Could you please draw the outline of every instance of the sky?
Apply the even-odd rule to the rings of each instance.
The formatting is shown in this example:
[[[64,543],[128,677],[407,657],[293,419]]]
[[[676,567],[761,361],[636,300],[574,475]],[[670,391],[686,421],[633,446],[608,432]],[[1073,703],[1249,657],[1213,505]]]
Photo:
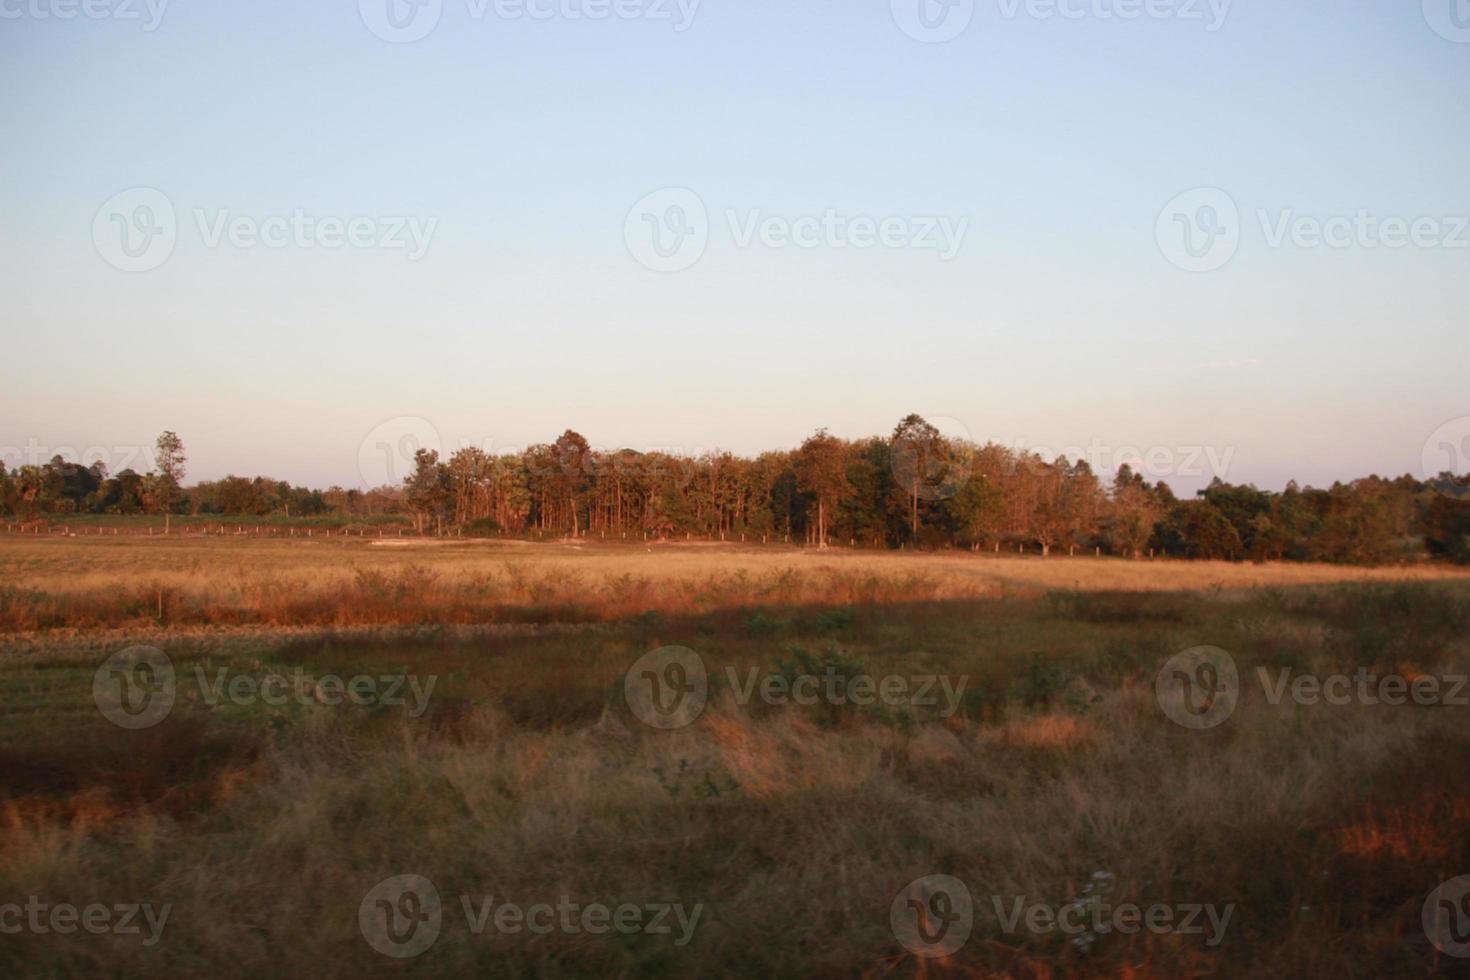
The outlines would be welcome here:
[[[886,433],[908,412],[926,414],[952,435],[1086,458],[1101,470],[1147,455],[1146,472],[1188,493],[1216,475],[1265,487],[1422,472],[1436,454],[1462,473],[1470,459],[1470,100],[1470,5],[1463,0],[701,0],[0,0],[0,340],[0,455],[88,452],[120,470],[164,428],[184,437],[193,479],[262,474],[312,486],[372,484],[395,475],[388,446],[523,448],[575,427],[596,447],[750,452],[794,446],[820,426],[846,438]]]

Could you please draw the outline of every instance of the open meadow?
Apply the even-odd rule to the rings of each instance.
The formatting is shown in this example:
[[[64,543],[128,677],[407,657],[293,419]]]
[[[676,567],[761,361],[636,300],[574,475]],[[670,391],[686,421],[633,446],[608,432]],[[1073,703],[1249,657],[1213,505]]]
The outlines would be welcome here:
[[[1457,680],[1470,671],[1470,578],[1433,566],[1380,569],[723,546],[210,538],[26,538],[0,537],[0,896],[46,896],[53,908],[14,908],[40,925],[0,938],[3,976],[712,976],[1445,976],[1460,964],[1434,910],[1461,897],[1435,888],[1470,871],[1470,727]],[[135,906],[136,930],[84,928],[89,909],[116,909]]]
[[[0,267],[0,980],[806,980],[1470,979],[1470,179],[1470,0],[1255,2],[1224,0],[739,0],[358,0],[354,3],[0,0]]]

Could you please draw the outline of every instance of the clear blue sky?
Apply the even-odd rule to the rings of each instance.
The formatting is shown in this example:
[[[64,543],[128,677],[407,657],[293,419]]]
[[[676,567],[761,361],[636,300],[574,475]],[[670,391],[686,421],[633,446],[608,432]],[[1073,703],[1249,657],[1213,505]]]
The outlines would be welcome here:
[[[358,2],[172,0],[151,32],[141,20],[38,17],[69,0],[0,0],[0,215],[1,445],[128,446],[175,428],[190,448],[192,478],[264,473],[302,483],[356,485],[362,438],[395,415],[431,419],[447,445],[525,446],[575,426],[595,445],[749,451],[790,446],[821,425],[844,437],[884,432],[910,410],[956,420],[977,439],[1035,446],[1213,447],[1233,453],[1227,478],[1268,486],[1417,471],[1424,441],[1446,421],[1470,415],[1470,248],[1272,247],[1256,215],[1470,216],[1470,45],[1440,36],[1415,2],[1236,0],[1217,31],[1198,20],[1100,18],[1126,0],[1070,0],[1081,18],[1037,18],[1003,0],[978,0],[969,28],[945,44],[920,43],[899,28],[888,0],[703,0],[685,31],[665,20],[507,19],[447,0],[435,29],[415,43],[389,43],[368,30]],[[843,215],[967,217],[968,233],[951,261],[926,250],[739,247],[725,212],[793,219],[831,209]],[[392,249],[209,246],[194,213],[263,219],[296,211],[317,217],[402,216],[438,221],[422,259]],[[630,255],[623,222],[636,201],[665,186],[694,189],[710,212],[709,248],[688,271],[653,273]],[[1240,208],[1240,248],[1223,269],[1192,274],[1170,264],[1156,239],[1156,218],[1173,197],[1196,186],[1223,188]],[[110,197],[135,186],[160,189],[177,212],[177,244],[167,262],[146,272],[118,271],[94,243],[94,216]]]

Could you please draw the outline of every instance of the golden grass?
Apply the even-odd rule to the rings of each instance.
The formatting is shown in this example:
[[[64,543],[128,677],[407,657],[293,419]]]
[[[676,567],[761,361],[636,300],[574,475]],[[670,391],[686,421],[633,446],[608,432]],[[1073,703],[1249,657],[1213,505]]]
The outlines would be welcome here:
[[[158,948],[121,936],[0,935],[0,976],[537,976],[1427,977],[1451,972],[1419,926],[1422,899],[1443,880],[1470,872],[1470,731],[1462,707],[1271,704],[1251,681],[1256,667],[1325,673],[1357,667],[1441,674],[1470,670],[1465,576],[1439,569],[1352,569],[741,549],[462,545],[388,549],[350,543],[71,540],[0,544],[7,589],[40,592],[60,616],[92,615],[110,627],[11,635],[0,663],[0,903],[34,894],[65,902],[171,902],[175,911]],[[181,669],[205,659],[244,670],[267,664],[343,674],[399,669],[440,678],[431,711],[420,720],[310,705],[288,712],[213,708],[186,697],[159,728],[126,733],[102,723],[88,700],[99,651],[144,638],[165,644]],[[696,648],[712,670],[786,664],[799,655],[835,655],[876,675],[940,673],[969,681],[957,714],[738,704],[725,685],[691,727],[664,733],[641,726],[620,698],[622,675],[639,655],[666,643]],[[1059,936],[1004,931],[991,898],[1066,904],[1101,870],[1111,875],[1110,902],[1235,905],[1224,943],[1177,935],[1101,935],[1085,950]],[[651,936],[470,936],[458,905],[460,894],[515,902],[702,903],[703,921],[687,948]],[[1188,731],[1164,719],[1152,687],[1160,665],[1177,651],[1203,643],[1231,650],[1246,681],[1236,715],[1214,731]],[[407,872],[429,876],[446,900],[446,927],[431,951],[404,963],[376,954],[358,933],[358,904],[377,881]],[[978,903],[973,936],[950,960],[922,962],[903,949],[889,927],[889,904],[911,880],[936,873],[961,877]],[[111,621],[106,596],[153,589],[173,590],[166,620]],[[442,611],[493,618],[515,611],[547,623],[440,628]],[[237,626],[228,643],[187,618],[210,610]],[[324,629],[300,627],[292,611],[331,610]],[[600,622],[590,627],[561,622],[567,609]]]
[[[1470,570],[1428,565],[1367,568],[1340,566],[997,556],[963,552],[915,553],[671,544],[637,547],[588,543],[464,542],[424,541],[383,548],[372,540],[280,540],[244,538],[0,538],[0,631],[142,625],[319,625],[488,622],[520,617],[614,619],[649,611],[688,613],[739,605],[887,603],[900,601],[1035,595],[1054,590],[1152,592],[1294,587],[1338,582],[1466,580]]]

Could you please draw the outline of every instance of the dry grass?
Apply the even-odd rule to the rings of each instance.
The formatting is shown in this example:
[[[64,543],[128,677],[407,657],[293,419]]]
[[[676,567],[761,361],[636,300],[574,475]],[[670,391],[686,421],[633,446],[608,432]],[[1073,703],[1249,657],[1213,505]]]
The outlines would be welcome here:
[[[1292,564],[1256,565],[947,553],[929,554],[670,544],[646,547],[573,543],[394,541],[390,548],[368,540],[280,540],[244,538],[67,538],[34,540],[0,536],[0,632],[161,625],[269,626],[615,620],[650,611],[681,615],[734,606],[850,604],[1036,595],[1053,590],[1151,592],[1289,587],[1348,581],[1419,581],[1470,578],[1470,570],[1426,566],[1373,569]]]
[[[487,708],[456,741],[408,730],[364,744],[360,735],[322,723],[270,753],[265,778],[184,824],[149,810],[107,822],[58,823],[10,810],[0,857],[0,885],[8,895],[43,891],[78,903],[132,895],[174,905],[172,932],[153,950],[116,938],[23,936],[0,951],[13,976],[41,967],[58,975],[307,975],[346,978],[402,972],[367,948],[355,929],[358,902],[378,880],[409,871],[429,876],[445,895],[494,895],[508,901],[703,902],[705,922],[685,950],[641,936],[624,945],[585,935],[472,937],[454,906],[438,944],[415,965],[423,975],[914,975],[924,967],[898,947],[887,927],[887,905],[909,880],[942,871],[962,878],[980,903],[975,934],[944,971],[990,976],[1433,976],[1441,966],[1420,931],[1413,901],[1470,858],[1464,773],[1470,741],[1443,716],[1355,711],[1282,718],[1256,705],[1231,735],[1201,739],[1160,724],[1147,691],[1109,694],[1085,724],[1049,716],[1019,720],[996,731],[966,726],[906,733],[870,724],[839,733],[790,714],[758,721],[724,706],[691,729],[664,736],[525,730]],[[1056,937],[1006,934],[991,909],[990,895],[1063,904],[1099,869],[1113,874],[1115,902],[1236,904],[1227,940],[1215,951],[1191,937],[1104,935],[1086,955]],[[1366,838],[1407,843],[1364,848]]]
[[[88,701],[97,652],[66,637],[35,637],[0,661],[0,903],[38,893],[56,901],[173,903],[165,940],[149,949],[132,936],[0,936],[0,976],[542,976],[1433,977],[1453,972],[1419,927],[1420,905],[1436,884],[1470,870],[1470,730],[1461,707],[1274,705],[1248,685],[1235,717],[1216,730],[1193,732],[1167,722],[1153,698],[1153,677],[1171,654],[1205,642],[1231,650],[1247,678],[1259,667],[1323,673],[1365,667],[1440,674],[1470,670],[1470,587],[1420,581],[1429,573],[926,556],[779,553],[475,547],[404,550],[190,543],[112,553],[81,542],[39,543],[2,559],[49,595],[90,595],[174,568],[178,589],[214,602],[255,593],[277,573],[297,591],[331,593],[345,577],[425,568],[438,584],[522,575],[521,608],[555,609],[535,585],[582,594],[599,628],[336,629],[280,639],[251,631],[222,646],[178,626],[154,632],[182,670],[199,663],[348,673],[405,670],[441,681],[425,717],[310,706],[284,711],[207,705],[187,696],[159,728],[127,733],[101,723]],[[968,681],[958,713],[740,704],[724,684],[694,726],[663,733],[639,725],[620,696],[622,675],[641,653],[667,643],[696,648],[714,672],[831,656],[875,674],[936,672]],[[1235,905],[1225,941],[1211,948],[1199,936],[1109,933],[1083,948],[1061,937],[1004,931],[991,896],[1061,905],[1077,898],[1097,871],[1111,874],[1110,902]],[[687,947],[658,936],[470,935],[459,895],[518,902],[702,903],[704,916]],[[377,881],[407,872],[429,876],[445,899],[445,927],[433,949],[411,961],[392,961],[371,950],[358,931],[358,904]],[[935,873],[964,879],[978,903],[973,936],[950,960],[916,960],[889,931],[888,905],[909,881]],[[78,593],[61,588],[68,555],[84,568]],[[614,603],[605,587],[626,577],[648,583]],[[1334,574],[1399,581],[1321,585]]]

